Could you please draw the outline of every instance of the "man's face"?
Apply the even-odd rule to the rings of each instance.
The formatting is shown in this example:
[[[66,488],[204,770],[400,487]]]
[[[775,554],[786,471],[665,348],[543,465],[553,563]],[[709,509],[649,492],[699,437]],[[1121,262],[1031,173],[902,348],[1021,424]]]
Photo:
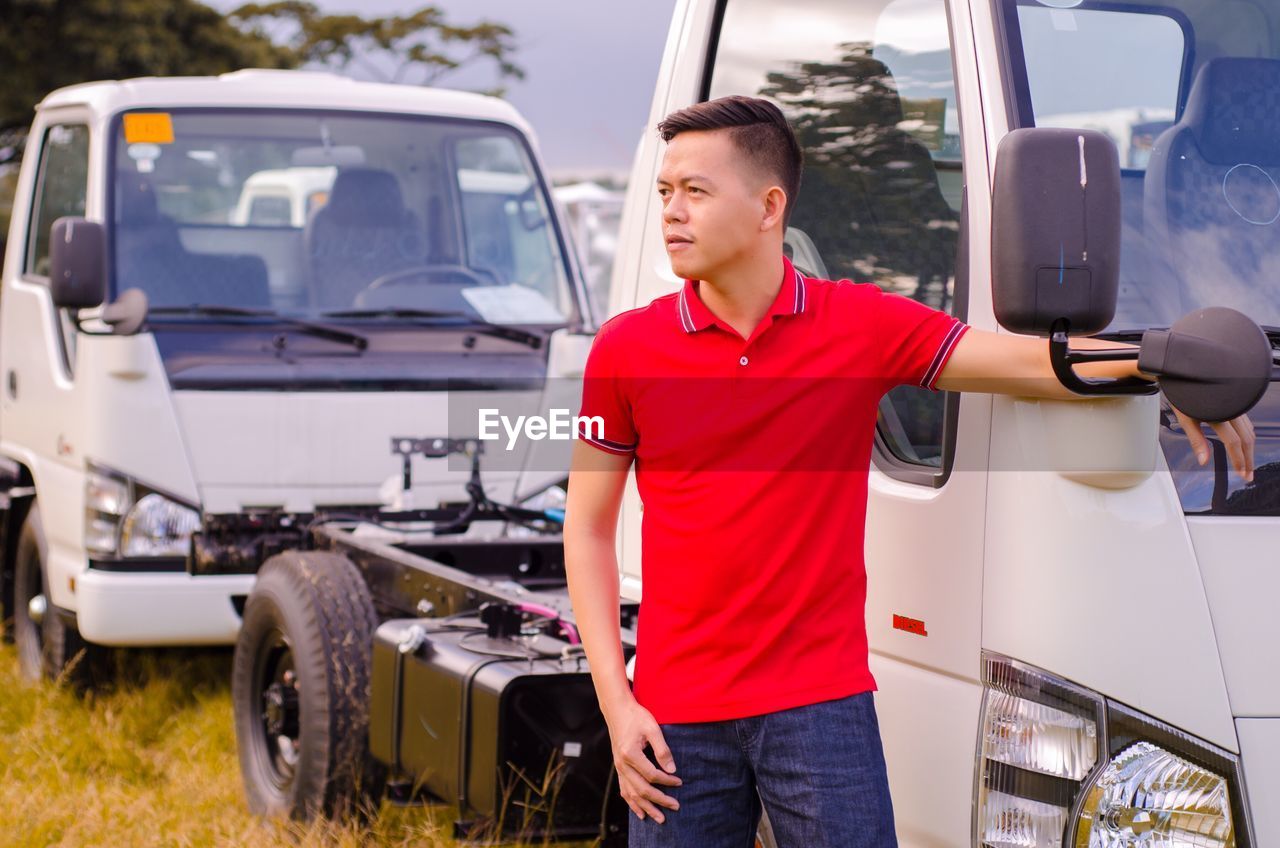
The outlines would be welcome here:
[[[763,237],[762,221],[765,217],[765,196],[771,184],[767,174],[755,173],[756,167],[737,147],[727,130],[685,131],[668,142],[656,186],[662,201],[663,234],[674,274],[686,279],[717,279],[717,273],[758,248]]]

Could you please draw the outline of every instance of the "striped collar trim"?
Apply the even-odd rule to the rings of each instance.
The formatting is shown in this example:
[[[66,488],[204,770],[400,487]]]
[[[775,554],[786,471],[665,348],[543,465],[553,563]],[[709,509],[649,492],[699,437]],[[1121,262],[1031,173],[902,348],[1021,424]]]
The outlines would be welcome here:
[[[772,306],[767,314],[771,316],[796,315],[804,313],[808,305],[807,280],[784,255],[784,277],[782,286]],[[717,323],[716,317],[702,302],[697,293],[697,281],[685,280],[677,299],[677,312],[681,327],[687,333],[692,334]]]

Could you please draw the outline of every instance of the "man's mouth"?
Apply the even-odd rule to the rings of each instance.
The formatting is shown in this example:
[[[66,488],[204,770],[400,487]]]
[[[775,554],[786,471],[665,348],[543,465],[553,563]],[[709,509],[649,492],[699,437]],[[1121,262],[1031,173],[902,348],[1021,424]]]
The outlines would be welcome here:
[[[692,244],[692,240],[686,237],[675,235],[667,235],[665,240],[667,248],[670,249],[678,248]]]

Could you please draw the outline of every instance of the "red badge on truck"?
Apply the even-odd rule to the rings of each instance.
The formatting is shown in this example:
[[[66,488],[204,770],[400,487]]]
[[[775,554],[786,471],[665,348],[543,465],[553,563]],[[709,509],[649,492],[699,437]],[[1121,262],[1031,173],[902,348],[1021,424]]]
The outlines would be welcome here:
[[[923,621],[895,614],[893,616],[893,626],[894,628],[918,635],[928,637],[925,625]]]

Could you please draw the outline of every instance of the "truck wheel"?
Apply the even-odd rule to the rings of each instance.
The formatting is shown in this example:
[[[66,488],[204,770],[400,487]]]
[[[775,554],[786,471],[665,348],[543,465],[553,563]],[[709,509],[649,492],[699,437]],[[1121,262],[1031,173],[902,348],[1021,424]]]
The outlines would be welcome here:
[[[20,531],[14,557],[14,639],[22,675],[30,681],[61,679],[81,688],[92,681],[92,667],[96,659],[89,644],[82,639],[77,629],[63,618],[52,605],[49,599],[46,565],[47,551],[38,504],[32,503]]]
[[[370,757],[368,742],[368,714],[372,645],[377,619],[370,594],[356,567],[344,557],[330,552],[289,552],[270,558],[259,571],[254,588],[247,601],[233,661],[232,692],[239,758],[250,810],[261,816],[287,815],[299,821],[324,816],[369,815],[376,811],[385,787],[386,770]]]

